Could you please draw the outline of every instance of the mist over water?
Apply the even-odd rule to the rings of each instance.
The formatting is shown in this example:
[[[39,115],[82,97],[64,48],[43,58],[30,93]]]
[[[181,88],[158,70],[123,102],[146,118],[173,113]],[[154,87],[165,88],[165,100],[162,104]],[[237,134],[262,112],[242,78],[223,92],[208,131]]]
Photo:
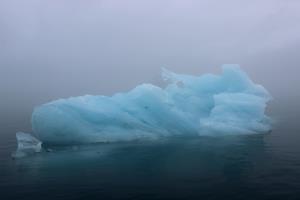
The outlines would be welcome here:
[[[49,197],[71,199],[93,197],[101,195],[107,198],[137,198],[154,199],[175,197],[179,198],[196,197],[238,197],[242,193],[247,197],[267,199],[280,199],[287,196],[297,200],[300,177],[299,160],[299,100],[300,29],[299,25],[300,15],[300,2],[291,0],[240,1],[236,0],[222,1],[213,0],[207,1],[154,0],[150,1],[128,0],[93,0],[89,1],[73,0],[47,0],[43,1],[35,0],[20,1],[16,0],[1,0],[0,5],[0,162],[0,190],[6,192],[7,197],[16,198],[25,195],[32,197],[53,193]],[[9,156],[16,147],[15,134],[19,130],[31,132],[30,116],[34,107],[43,103],[56,99],[88,94],[95,95],[111,95],[117,92],[127,91],[139,84],[146,82],[163,86],[160,75],[162,66],[178,73],[197,75],[209,72],[217,73],[221,71],[220,65],[236,62],[255,82],[264,86],[272,95],[274,99],[269,106],[267,112],[275,121],[272,134],[238,138],[200,138],[193,140],[173,140],[152,144],[121,144],[91,147],[84,149],[55,149],[55,153],[44,153],[27,159],[14,161]],[[80,179],[79,174],[85,174],[87,178],[76,184]],[[179,193],[180,190],[186,191],[187,196]],[[78,193],[71,194],[76,188]],[[175,193],[168,193],[169,189]]]

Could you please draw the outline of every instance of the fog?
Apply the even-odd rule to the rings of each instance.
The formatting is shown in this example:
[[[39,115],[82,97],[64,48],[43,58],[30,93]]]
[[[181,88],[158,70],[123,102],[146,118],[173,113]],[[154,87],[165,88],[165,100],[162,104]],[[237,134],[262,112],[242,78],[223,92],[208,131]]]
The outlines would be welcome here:
[[[20,130],[30,128],[30,115],[34,106],[54,99],[87,94],[96,94],[111,95],[117,92],[126,91],[145,81],[161,86],[160,74],[162,66],[179,73],[196,74],[207,72],[218,73],[222,64],[237,63],[257,82],[263,85],[273,94],[275,102],[278,98],[282,102],[297,102],[300,81],[298,77],[300,60],[300,0],[251,0],[246,1],[234,0],[223,1],[211,0],[117,0],[10,0],[0,0],[0,64],[1,126],[14,127],[18,124]]]

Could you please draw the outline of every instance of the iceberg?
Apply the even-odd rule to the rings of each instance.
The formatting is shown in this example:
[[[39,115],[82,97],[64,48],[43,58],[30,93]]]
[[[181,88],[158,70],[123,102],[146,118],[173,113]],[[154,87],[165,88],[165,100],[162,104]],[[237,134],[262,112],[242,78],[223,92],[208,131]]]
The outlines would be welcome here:
[[[42,142],[28,133],[21,132],[17,132],[16,135],[17,142],[18,144],[17,149],[12,155],[13,158],[19,158],[36,153],[38,153],[42,151]]]
[[[116,94],[112,96],[96,96],[88,95],[56,100],[34,108],[32,116],[32,127],[34,135],[45,144],[79,144],[138,140],[145,139],[154,139],[172,136],[211,136],[238,134],[251,134],[264,133],[271,130],[271,118],[265,115],[265,111],[267,104],[272,98],[268,91],[262,86],[254,83],[238,65],[224,65],[222,75],[208,74],[197,76],[179,74],[163,69],[162,76],[167,85],[163,88],[150,84],[142,84],[128,92]]]

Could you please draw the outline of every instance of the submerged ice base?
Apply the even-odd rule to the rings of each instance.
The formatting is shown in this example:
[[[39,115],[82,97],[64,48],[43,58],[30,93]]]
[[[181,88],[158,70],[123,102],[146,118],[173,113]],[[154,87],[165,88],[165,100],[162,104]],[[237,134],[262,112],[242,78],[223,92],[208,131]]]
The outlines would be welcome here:
[[[270,119],[265,114],[266,103],[271,99],[270,94],[261,86],[253,83],[245,73],[237,65],[225,65],[221,75],[207,74],[200,76],[183,75],[163,70],[163,79],[169,83],[164,89],[150,84],[143,84],[126,93],[119,93],[110,97],[104,96],[93,96],[89,95],[58,100],[36,107],[32,115],[32,126],[34,133],[42,142],[50,144],[76,144],[102,142],[124,141],[155,138],[178,135],[213,135],[236,134],[251,134],[268,132],[271,128]]]

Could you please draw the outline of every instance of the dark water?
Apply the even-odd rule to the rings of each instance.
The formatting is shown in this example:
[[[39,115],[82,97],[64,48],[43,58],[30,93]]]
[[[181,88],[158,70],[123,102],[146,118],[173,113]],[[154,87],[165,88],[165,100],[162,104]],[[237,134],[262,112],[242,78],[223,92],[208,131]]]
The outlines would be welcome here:
[[[278,118],[272,133],[262,135],[211,137],[165,139],[160,141],[107,144],[71,147],[54,147],[52,152],[45,152],[21,159],[14,160],[9,156],[16,146],[13,133],[2,134],[0,154],[0,193],[1,199],[116,199],[229,199],[300,199],[300,160],[299,133],[300,129],[297,120],[298,112],[281,107],[276,110],[283,110],[285,114]]]

